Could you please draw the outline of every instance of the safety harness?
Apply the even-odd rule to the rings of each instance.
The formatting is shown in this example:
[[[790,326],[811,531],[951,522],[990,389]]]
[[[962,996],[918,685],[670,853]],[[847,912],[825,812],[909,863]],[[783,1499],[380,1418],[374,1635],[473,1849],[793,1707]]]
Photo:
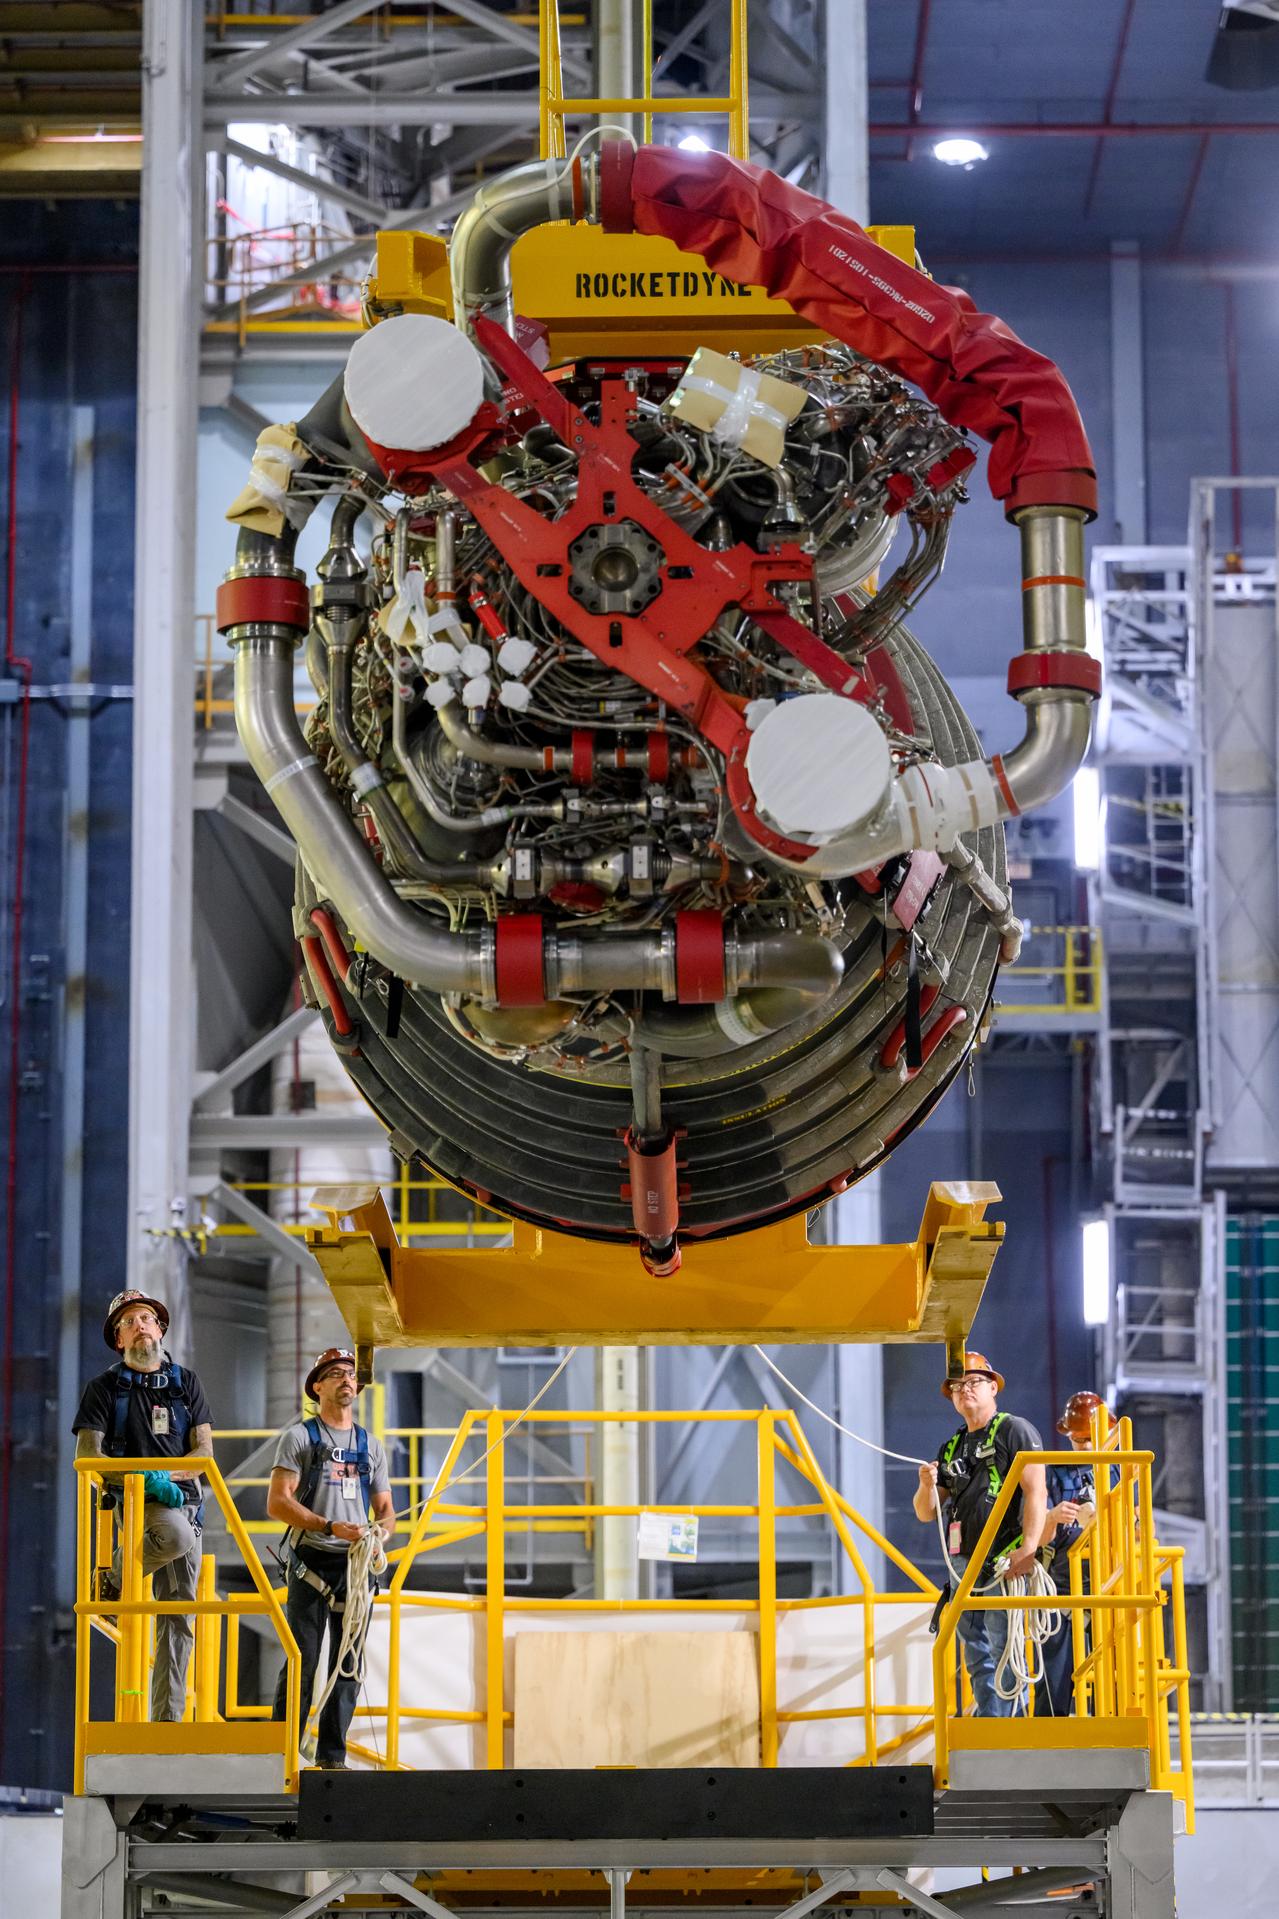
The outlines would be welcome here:
[[[1000,1410],[993,1417],[988,1427],[986,1443],[975,1451],[975,1459],[988,1457],[988,1494],[992,1502],[997,1499],[1003,1484],[1003,1474],[998,1464],[995,1446],[996,1435],[1009,1416]],[[943,1470],[949,1472],[960,1443],[968,1435],[965,1427],[953,1435],[942,1452],[941,1463]],[[1002,1552],[1007,1553],[1021,1543],[1022,1536],[1020,1532],[1003,1546]]]
[[[336,1445],[317,1417],[312,1416],[303,1423],[311,1446],[307,1462],[300,1476],[295,1496],[301,1505],[310,1507],[327,1466],[333,1464],[346,1468],[353,1465],[358,1475],[365,1523],[369,1519],[371,1474],[367,1431],[358,1425],[353,1428],[353,1445],[347,1448]],[[321,1594],[332,1612],[345,1612],[345,1596],[337,1595],[330,1583],[301,1557],[298,1547],[306,1535],[303,1529],[294,1527],[287,1532],[282,1556],[294,1576]]]
[[[186,1453],[192,1423],[188,1377],[181,1366],[167,1359],[159,1372],[138,1372],[121,1362],[114,1368],[116,1383],[110,1430],[105,1438],[104,1450],[107,1457],[118,1458],[128,1456],[127,1422],[131,1396],[135,1388],[146,1387],[152,1394],[167,1393],[171,1432],[179,1442],[178,1453]],[[193,1524],[200,1525],[203,1513],[203,1500],[194,1505],[188,1501],[184,1508]],[[122,1502],[122,1495],[108,1486],[103,1492],[101,1504],[108,1508]]]

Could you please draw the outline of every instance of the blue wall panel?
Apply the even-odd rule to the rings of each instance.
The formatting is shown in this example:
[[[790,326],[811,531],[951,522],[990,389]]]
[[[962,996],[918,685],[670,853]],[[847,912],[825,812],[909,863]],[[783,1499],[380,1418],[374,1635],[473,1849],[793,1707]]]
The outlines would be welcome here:
[[[11,1298],[10,1393],[2,1411],[9,1497],[0,1552],[5,1568],[0,1781],[54,1787],[69,1784],[72,1724],[72,1621],[54,1572],[58,1436],[74,1413],[56,1394],[64,1266],[73,1251],[60,1245],[64,1012],[68,1002],[84,1006],[86,1029],[85,1125],[79,1157],[84,1184],[83,1309],[78,1312],[81,1377],[103,1366],[100,1314],[123,1274],[127,1139],[131,716],[129,698],[105,694],[79,714],[44,690],[67,685],[72,605],[71,512],[75,407],[94,410],[90,685],[127,689],[132,661],[133,484],[136,376],[136,210],[86,204],[7,208],[0,278],[0,333],[10,374],[0,415],[6,449],[11,431],[10,384],[17,388],[17,538],[5,559],[14,576],[14,650],[32,661],[30,760],[18,990],[17,1129],[12,1138],[17,1184],[0,1277]],[[7,1103],[13,1013],[13,920],[21,713],[12,672],[0,674],[0,919],[4,1082]],[[85,977],[68,981],[63,960],[67,835],[88,836],[89,944]],[[67,755],[88,750],[90,778],[88,819],[66,819]],[[5,1111],[3,1149],[7,1166],[11,1140]]]

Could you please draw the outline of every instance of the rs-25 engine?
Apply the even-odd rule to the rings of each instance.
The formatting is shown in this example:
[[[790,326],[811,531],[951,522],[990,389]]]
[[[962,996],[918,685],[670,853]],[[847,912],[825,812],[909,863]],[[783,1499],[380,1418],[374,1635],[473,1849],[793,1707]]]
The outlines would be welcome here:
[[[1082,648],[1081,528],[1088,511],[1082,431],[1046,481],[1013,453],[1012,509],[1021,527],[1027,627],[1011,686],[1026,707],[1026,737],[1010,755],[987,761],[949,688],[902,620],[937,576],[974,457],[966,425],[1000,442],[1012,376],[941,354],[933,382],[865,305],[864,281],[887,287],[917,333],[954,296],[877,250],[852,223],[750,168],[732,166],[742,234],[726,270],[822,309],[812,344],[766,355],[620,356],[539,368],[536,333],[513,322],[508,259],[512,237],[545,220],[624,214],[725,265],[686,219],[687,155],[619,149],[595,161],[524,167],[484,190],[451,244],[456,324],[417,313],[383,318],[355,344],[344,376],[298,425],[266,434],[237,517],[241,542],[219,611],[237,649],[237,716],[251,757],[299,843],[296,919],[306,990],[396,1149],[505,1211],[581,1235],[634,1238],[655,1273],[677,1265],[679,1236],[717,1236],[812,1205],[870,1169],[935,1103],[982,1029],[999,961],[1014,958],[1020,931],[1005,886],[1001,820],[1064,785],[1085,749],[1095,676]],[[861,263],[835,325],[828,288],[806,294],[796,262],[818,219],[844,236],[831,256]],[[295,534],[321,493],[336,493],[328,548],[309,596],[292,561]],[[1058,374],[985,316],[972,317],[1039,371],[1041,412],[1074,410]],[[743,177],[762,198],[803,203],[788,240],[739,207]],[[300,738],[293,708],[293,651],[301,638],[317,701]]]

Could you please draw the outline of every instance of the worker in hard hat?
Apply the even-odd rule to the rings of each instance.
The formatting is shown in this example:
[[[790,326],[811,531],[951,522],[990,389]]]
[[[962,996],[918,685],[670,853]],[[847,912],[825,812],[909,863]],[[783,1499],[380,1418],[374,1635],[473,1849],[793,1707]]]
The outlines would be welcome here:
[[[998,1409],[997,1399],[1005,1380],[983,1354],[969,1350],[962,1376],[944,1381],[941,1390],[964,1422],[940,1449],[936,1461],[921,1463],[913,1507],[920,1522],[937,1526],[939,1509],[947,1559],[955,1578],[962,1578],[1017,1454],[1042,1450],[1042,1439],[1030,1421]],[[997,1562],[1008,1578],[1025,1576],[1032,1568],[1045,1528],[1047,1505],[1045,1470],[1041,1464],[1026,1465],[992,1546],[977,1575],[977,1587],[994,1592],[998,1584]],[[995,1687],[995,1675],[1012,1626],[1020,1627],[1020,1615],[1001,1609],[964,1611],[957,1626],[978,1716],[1013,1716],[1026,1710],[1025,1692],[1003,1699]]]
[[[1068,1594],[1070,1590],[1069,1551],[1096,1515],[1094,1470],[1091,1464],[1065,1464],[1046,1467],[1048,1507],[1045,1542],[1040,1551],[1058,1593]],[[1058,1629],[1041,1645],[1043,1677],[1035,1686],[1034,1712],[1036,1716],[1067,1716],[1073,1709],[1073,1638],[1070,1611],[1065,1611]],[[1068,1437],[1075,1452],[1091,1449],[1094,1417],[1101,1411],[1103,1433],[1109,1422],[1101,1397],[1092,1391],[1078,1391],[1069,1396],[1057,1425],[1058,1433]]]
[[[277,1439],[267,1501],[268,1515],[287,1526],[285,1554],[288,1564],[286,1615],[301,1653],[299,1734],[304,1731],[320,1658],[327,1635],[330,1673],[338,1659],[348,1598],[348,1556],[351,1546],[374,1524],[389,1538],[395,1523],[385,1452],[379,1440],[356,1423],[353,1410],[358,1392],[355,1352],[334,1346],[319,1355],[307,1375],[304,1391],[317,1407],[314,1415],[286,1426]],[[359,1691],[356,1679],[340,1671],[330,1686],[319,1715],[315,1764],[323,1770],[345,1770],[347,1738]],[[279,1675],[273,1717],[283,1721],[287,1710],[287,1667]],[[353,1659],[362,1653],[363,1638],[350,1649]]]
[[[193,1370],[175,1363],[163,1348],[170,1318],[164,1302],[130,1288],[113,1297],[103,1325],[104,1339],[117,1362],[86,1384],[73,1424],[78,1457],[157,1458],[157,1467],[145,1473],[141,1570],[152,1577],[156,1600],[195,1600],[202,1553],[203,1487],[198,1475],[173,1463],[186,1455],[212,1456],[212,1418],[205,1391]],[[156,1650],[151,1689],[151,1720],[180,1721],[185,1711],[187,1674],[194,1637],[191,1617],[161,1613],[156,1619]],[[94,1597],[118,1600],[121,1588],[121,1549],[118,1542],[111,1567],[99,1569]],[[121,1496],[108,1477],[103,1503],[115,1507]]]

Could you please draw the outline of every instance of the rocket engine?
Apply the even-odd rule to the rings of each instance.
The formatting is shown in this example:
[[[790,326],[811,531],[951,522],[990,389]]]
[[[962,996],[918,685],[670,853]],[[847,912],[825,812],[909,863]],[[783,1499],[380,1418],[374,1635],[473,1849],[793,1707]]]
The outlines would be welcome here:
[[[584,1237],[631,1238],[656,1274],[678,1265],[680,1237],[722,1236],[814,1205],[871,1169],[933,1106],[981,1033],[999,963],[1015,958],[1019,935],[1005,880],[1001,821],[1060,792],[1086,752],[1097,668],[1083,648],[1082,526],[1094,508],[1090,453],[1065,381],[999,323],[877,248],[853,222],[769,175],[719,156],[610,145],[597,157],[523,166],[483,188],[450,243],[455,323],[415,313],[380,319],[353,347],[344,375],[298,425],[264,435],[218,620],[235,645],[237,720],[250,757],[299,845],[295,917],[304,981],[353,1080],[389,1129],[393,1148],[505,1212]],[[813,319],[815,344],[756,357],[646,355],[541,368],[536,330],[514,316],[508,254],[517,235],[550,220],[656,233]],[[902,619],[937,578],[973,464],[970,430],[992,441],[991,482],[1021,531],[1026,642],[1009,675],[1026,724],[1014,750],[987,760],[953,694]],[[328,548],[311,591],[292,560],[297,531],[323,494],[335,495]],[[293,707],[294,653],[301,644],[318,701],[302,732]]]

